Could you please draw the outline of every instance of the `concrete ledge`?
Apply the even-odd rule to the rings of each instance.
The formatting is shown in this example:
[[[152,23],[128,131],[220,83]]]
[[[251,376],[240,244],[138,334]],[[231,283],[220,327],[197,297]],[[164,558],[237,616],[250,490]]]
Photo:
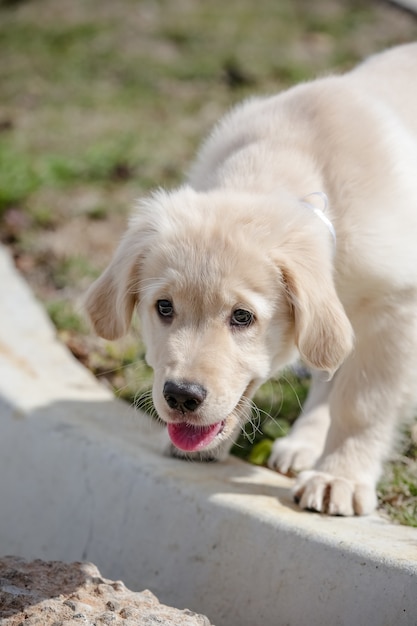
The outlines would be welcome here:
[[[146,419],[116,400],[55,340],[54,329],[14,268],[5,250],[0,251],[0,554],[16,554],[29,559],[92,560],[107,578],[121,579],[133,590],[151,589],[163,603],[204,613],[218,626],[336,625],[415,625],[417,621],[417,530],[391,525],[379,517],[334,519],[301,512],[292,504],[289,494],[290,481],[262,468],[256,468],[233,459],[222,465],[189,464],[160,456],[161,436]]]
[[[417,0],[388,0],[390,4],[396,5],[397,6],[404,10],[408,11],[414,14],[417,14]]]

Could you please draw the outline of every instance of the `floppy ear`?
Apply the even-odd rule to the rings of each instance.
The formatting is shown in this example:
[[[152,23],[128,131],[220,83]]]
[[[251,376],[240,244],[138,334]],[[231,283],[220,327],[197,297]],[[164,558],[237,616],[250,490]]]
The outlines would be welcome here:
[[[143,247],[140,233],[128,232],[122,240],[110,264],[100,277],[93,283],[86,295],[85,306],[97,334],[104,338],[112,340],[120,337],[126,333],[129,327],[138,296],[138,291],[141,257],[143,253]]]
[[[157,190],[147,198],[141,199],[137,207],[137,211],[131,216],[128,230],[119,245],[109,266],[90,288],[86,296],[85,305],[97,334],[107,339],[117,339],[126,333],[129,327],[134,309],[140,295],[141,278],[142,268],[146,259],[147,252],[155,246],[156,239],[171,233],[175,220],[170,219],[173,193],[168,193],[162,190]],[[181,194],[182,204],[191,192],[184,189],[177,191]]]
[[[330,262],[325,263],[323,258],[317,265],[308,255],[300,261],[284,258],[279,264],[294,317],[295,335],[296,344],[302,358],[313,367],[333,374],[350,353],[353,347],[353,330],[335,290]]]

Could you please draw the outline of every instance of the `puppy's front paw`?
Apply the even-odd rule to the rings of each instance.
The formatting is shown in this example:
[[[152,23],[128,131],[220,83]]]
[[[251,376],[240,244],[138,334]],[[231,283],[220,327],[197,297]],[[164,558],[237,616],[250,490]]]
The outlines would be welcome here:
[[[304,441],[299,441],[288,436],[278,439],[274,442],[270,456],[268,460],[268,466],[272,469],[274,469],[283,474],[296,473],[313,467],[321,453],[321,449],[313,443],[308,443]]]
[[[372,485],[334,476],[327,473],[313,470],[301,472],[292,491],[294,498],[301,508],[339,516],[366,515],[371,513],[376,507],[377,502],[375,490]]]

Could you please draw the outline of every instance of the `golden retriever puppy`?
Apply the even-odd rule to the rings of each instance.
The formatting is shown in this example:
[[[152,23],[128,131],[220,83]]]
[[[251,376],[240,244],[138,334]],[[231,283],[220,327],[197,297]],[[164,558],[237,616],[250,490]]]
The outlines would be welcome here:
[[[349,73],[302,84],[276,96],[250,99],[227,114],[202,147],[184,186],[170,192],[158,191],[140,203],[109,267],[88,291],[87,307],[97,333],[111,340],[126,333],[135,307],[140,317],[148,362],[154,370],[153,400],[158,414],[165,421],[173,447],[184,454],[224,456],[250,412],[250,399],[260,384],[299,357],[313,370],[313,383],[304,411],[288,436],[276,441],[268,464],[282,473],[299,472],[293,492],[301,507],[336,515],[368,514],[376,507],[375,487],[383,460],[391,449],[398,419],[410,412],[417,389],[417,44],[410,44],[376,55]]]

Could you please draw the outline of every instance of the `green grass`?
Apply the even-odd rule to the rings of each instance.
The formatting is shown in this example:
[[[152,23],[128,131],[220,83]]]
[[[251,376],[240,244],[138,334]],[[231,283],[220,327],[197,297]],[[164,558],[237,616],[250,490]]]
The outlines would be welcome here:
[[[46,309],[52,321],[59,331],[73,331],[77,333],[85,334],[87,331],[87,327],[81,315],[76,312],[70,302],[63,300],[51,300],[46,303]]]
[[[378,494],[382,506],[391,519],[401,524],[417,527],[417,422],[416,420],[414,426],[405,432],[405,443],[402,455],[386,464],[384,475],[380,481]]]
[[[63,152],[59,153],[50,152],[40,155],[36,158],[32,155],[30,146],[16,146],[12,139],[0,139],[0,212],[11,206],[23,204],[34,192],[43,187],[65,187],[82,183],[102,183],[130,177],[138,161],[134,155],[134,137],[119,135],[115,138],[96,142],[83,149],[82,153]]]
[[[31,159],[26,154],[15,147],[12,141],[1,140],[0,137],[0,217],[5,209],[12,206],[22,204],[41,185],[41,181]]]
[[[75,255],[57,259],[54,264],[51,273],[51,281],[57,290],[75,286],[85,277],[90,277],[91,282],[98,277],[98,273],[91,265],[88,259]]]
[[[253,418],[246,426],[233,448],[233,454],[258,465],[266,465],[267,460],[274,440],[288,433],[290,426],[299,415],[302,405],[307,395],[309,384],[309,378],[300,378],[291,373],[287,373],[278,380],[272,380],[264,384],[258,391],[254,399],[257,409],[253,414]]]
[[[379,496],[381,504],[391,519],[400,524],[417,527],[417,483],[416,479],[417,471],[417,462],[404,461],[400,462],[396,461],[387,465],[384,477],[379,486]]]
[[[138,394],[150,388],[152,374],[144,362],[143,348],[135,335],[113,345],[94,340],[74,302],[79,302],[86,287],[105,264],[121,231],[120,220],[136,197],[153,187],[177,185],[201,140],[216,119],[234,103],[253,93],[270,93],[334,68],[347,69],[365,55],[396,43],[417,38],[417,24],[386,5],[354,0],[347,2],[328,0],[239,0],[200,2],[161,0],[126,0],[16,1],[0,1],[0,81],[2,88],[0,115],[0,239],[12,248],[19,266],[45,304],[61,336],[78,358],[129,402],[137,402]],[[307,393],[308,381],[291,376],[264,385],[255,398],[260,411],[234,448],[236,455],[264,465],[274,439],[287,431]],[[413,524],[416,518],[413,474],[415,461],[409,449],[403,459],[388,467],[379,494],[386,509],[402,523]],[[82,231],[68,228],[76,221]]]

